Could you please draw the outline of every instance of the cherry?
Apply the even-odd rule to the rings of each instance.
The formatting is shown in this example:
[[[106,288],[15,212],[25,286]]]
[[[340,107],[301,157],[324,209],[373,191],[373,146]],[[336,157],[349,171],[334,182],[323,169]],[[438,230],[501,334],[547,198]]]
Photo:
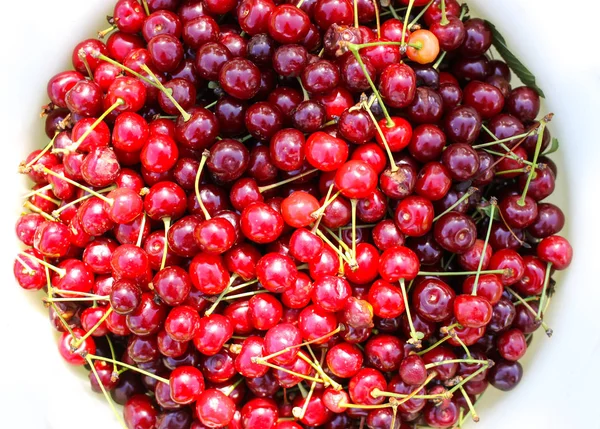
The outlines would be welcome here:
[[[507,298],[503,297],[493,308],[492,318],[487,328],[490,332],[497,333],[504,331],[510,327],[514,319],[516,312],[514,304]]]
[[[312,134],[307,140],[304,148],[307,161],[314,167],[322,171],[333,171],[342,166],[348,157],[348,147],[344,141],[320,131]]]
[[[432,201],[436,201],[442,199],[448,192],[452,183],[450,172],[443,164],[436,162],[429,162],[423,166],[416,179],[415,188],[416,193]]]
[[[430,201],[425,198],[416,196],[410,196],[401,201],[396,209],[395,216],[395,221],[397,226],[404,235],[411,236],[421,236],[427,233],[432,228],[434,213],[434,208]]]
[[[158,412],[149,397],[141,394],[136,394],[127,401],[124,407],[123,416],[127,426],[130,427],[136,427],[142,429],[150,429],[155,426],[158,414]]]
[[[479,328],[484,326],[491,321],[492,313],[492,307],[489,301],[485,298],[480,296],[466,295],[458,295],[454,301],[454,314],[457,320],[463,327],[474,328]]]
[[[413,298],[412,303],[418,315],[429,321],[436,322],[441,322],[450,316],[454,309],[455,293],[447,284],[440,280],[435,278],[425,278],[416,284],[412,293]]]
[[[420,264],[416,255],[412,250],[402,246],[397,246],[385,250],[381,256],[379,262],[379,273],[384,280],[392,283],[401,280],[399,279],[410,280],[415,278],[418,273]]]
[[[481,127],[481,118],[477,110],[469,106],[459,106],[450,111],[445,117],[444,122],[444,126],[447,138],[452,142],[471,144],[475,141],[479,134]],[[498,138],[504,138],[497,134],[495,133]]]
[[[192,283],[197,289],[206,294],[220,294],[228,286],[231,277],[225,268],[222,257],[219,255],[208,253],[198,253],[192,260],[189,267],[189,273]]]
[[[351,25],[352,23],[353,12],[351,3],[346,0],[318,0],[314,8],[313,17],[317,25],[324,30],[330,28],[331,25],[335,23],[339,25]]]
[[[496,305],[502,296],[503,290],[503,286],[498,276],[494,274],[480,274],[477,284],[477,295],[484,298],[492,305]],[[471,294],[474,289],[476,276],[469,276],[464,281],[462,289],[463,293],[467,294]]]
[[[334,64],[327,60],[321,60],[308,64],[301,73],[301,82],[303,86],[309,93],[316,94],[326,94],[335,88],[338,84],[340,80],[340,71]]]
[[[386,398],[382,396],[374,397],[372,392],[376,389],[385,392],[387,385],[386,381],[381,372],[371,368],[362,368],[351,378],[348,387],[348,392],[353,403],[363,405],[375,405],[383,403]]]
[[[428,30],[421,29],[414,31],[409,35],[408,46],[406,53],[411,60],[419,64],[426,64],[434,62],[438,56],[440,49],[439,42],[435,34]]]
[[[79,340],[84,337],[85,331],[80,328],[75,328],[70,332],[63,332],[59,340],[58,348],[61,355],[70,365],[83,365],[87,363],[85,356],[88,354],[94,355],[96,352],[96,346],[92,337],[88,337],[80,343]],[[79,344],[75,347],[77,341]]]
[[[298,272],[292,259],[284,255],[276,253],[269,253],[260,258],[256,265],[256,274],[259,281],[264,288],[274,293],[280,293],[293,286],[296,281]]]
[[[230,398],[217,389],[205,389],[198,397],[196,403],[196,412],[200,422],[210,428],[215,428],[227,426],[233,420],[235,409],[235,404]]]
[[[253,328],[261,330],[267,330],[275,326],[281,320],[283,308],[281,304],[273,295],[267,294],[259,294],[252,297],[249,302],[248,312]]]
[[[552,264],[553,268],[560,270],[566,269],[570,265],[573,254],[573,250],[569,242],[561,236],[554,235],[545,238],[538,244],[537,253],[539,258],[544,261]]]
[[[303,309],[299,316],[298,325],[303,338],[308,341],[317,340],[316,344],[326,342],[326,339],[318,340],[334,331],[337,325],[337,321],[335,315],[326,311],[322,307],[315,305],[309,305]]]
[[[457,212],[449,212],[441,217],[436,223],[434,227],[434,235],[435,239],[440,246],[449,251],[456,253],[464,253],[475,244],[477,237],[476,227],[471,218]]]
[[[442,163],[447,169],[453,180],[462,181],[468,180],[474,177],[479,170],[480,162],[478,153],[469,145],[462,143],[455,143],[448,146],[442,155]]]
[[[438,407],[430,403],[425,408],[423,412],[425,422],[431,427],[444,428],[451,428],[458,422],[459,416],[459,408],[455,402],[450,401],[448,407]]]
[[[538,209],[538,215],[532,224],[528,227],[527,231],[536,238],[542,238],[556,234],[561,231],[564,226],[565,218],[563,213],[560,208],[553,204],[549,203],[538,203],[537,207]]]
[[[498,351],[503,358],[510,361],[517,361],[526,353],[527,346],[524,334],[517,329],[511,329],[501,334],[498,338],[497,347],[498,347]]]
[[[340,134],[346,139],[357,144],[364,144],[372,140],[375,135],[376,131],[375,127],[370,117],[362,110],[354,110],[348,109],[343,112],[338,121],[338,126]]]
[[[366,364],[383,372],[397,371],[404,356],[404,347],[403,342],[394,336],[386,334],[378,334],[370,338],[365,345],[365,350]]]

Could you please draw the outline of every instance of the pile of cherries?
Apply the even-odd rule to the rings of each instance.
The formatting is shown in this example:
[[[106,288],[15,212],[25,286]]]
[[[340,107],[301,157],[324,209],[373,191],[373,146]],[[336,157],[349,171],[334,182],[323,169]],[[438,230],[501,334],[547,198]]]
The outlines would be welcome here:
[[[454,0],[401,0],[396,4],[375,0],[118,0],[108,29],[74,47],[71,69],[51,77],[47,89],[50,102],[44,109],[47,146],[30,153],[19,168],[33,183],[15,230],[25,247],[13,263],[16,280],[26,290],[41,290],[54,327],[60,332],[59,351],[69,363],[87,367],[92,389],[125,408],[120,423],[130,429],[228,428],[293,429],[460,427],[469,417],[478,420],[474,405],[489,384],[506,392],[522,380],[521,359],[532,333],[541,326],[550,334],[543,317],[554,291],[553,272],[569,266],[573,249],[559,234],[565,221],[561,208],[544,201],[555,190],[556,165],[543,154],[550,150],[549,115],[540,118],[540,96],[532,87],[512,87],[508,64],[490,57],[493,34],[484,20],[468,17],[468,9]]]

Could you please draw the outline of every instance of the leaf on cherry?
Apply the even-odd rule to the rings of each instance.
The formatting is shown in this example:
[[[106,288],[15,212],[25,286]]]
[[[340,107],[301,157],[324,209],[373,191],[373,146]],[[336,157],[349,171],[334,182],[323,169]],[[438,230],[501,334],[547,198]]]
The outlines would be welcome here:
[[[537,91],[540,96],[545,98],[544,92],[537,86],[535,77],[515,55],[510,51],[504,38],[497,29],[491,22],[486,21],[486,23],[492,31],[493,37],[493,45],[512,70],[523,83]]]
[[[492,204],[488,204],[483,206],[478,206],[477,209],[480,213],[488,217],[488,218],[491,217],[492,213]],[[493,215],[493,220],[497,221],[501,220],[497,207],[495,208]]]
[[[544,152],[544,155],[548,155],[555,152],[559,149],[559,142],[557,138],[552,138],[551,146],[550,146],[546,152]]]

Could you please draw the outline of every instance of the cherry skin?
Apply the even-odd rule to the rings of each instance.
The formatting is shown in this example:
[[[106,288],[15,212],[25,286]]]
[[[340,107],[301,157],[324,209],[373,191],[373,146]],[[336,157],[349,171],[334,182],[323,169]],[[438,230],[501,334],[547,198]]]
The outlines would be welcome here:
[[[305,153],[307,161],[314,167],[322,171],[334,171],[343,165],[347,158],[349,153],[347,144],[342,140],[320,131],[311,135],[307,140],[305,146]]]
[[[420,281],[413,290],[412,295],[413,296],[412,303],[415,310],[420,316],[427,320],[434,322],[439,322],[447,318],[452,314],[455,297],[454,291],[445,283],[440,280],[433,278],[427,278]]]
[[[386,391],[387,384],[382,374],[377,370],[370,368],[361,368],[350,380],[348,387],[348,391],[353,403],[365,405],[375,405],[383,403],[385,401],[385,397],[381,396],[377,397],[373,397],[372,393],[374,389],[378,389],[382,391]]]
[[[381,256],[379,262],[379,272],[382,278],[386,281],[393,283],[403,279],[409,281],[415,278],[418,273],[420,264],[416,254],[411,250],[402,246],[397,246],[385,250]]]
[[[395,216],[395,220],[396,224],[402,233],[408,236],[421,236],[427,233],[432,227],[434,215],[434,209],[432,203],[426,198],[415,196],[410,196],[401,201],[396,209]]]
[[[124,420],[128,427],[137,427],[141,429],[150,429],[155,427],[158,412],[152,403],[150,397],[139,394],[131,397],[125,404],[123,414]]]
[[[249,239],[257,243],[269,243],[277,239],[283,230],[284,221],[281,215],[265,203],[259,202],[254,202],[246,207],[242,212],[241,219],[241,228],[244,235]]]
[[[569,242],[565,238],[555,235],[544,238],[538,245],[537,252],[539,258],[546,262],[551,263],[553,268],[560,270],[566,269],[571,263],[573,254],[573,250]]]
[[[523,357],[527,349],[527,346],[524,334],[517,329],[511,329],[501,334],[498,338],[497,343],[498,351],[503,358],[510,361],[516,361]]]
[[[235,404],[231,399],[220,391],[215,389],[207,389],[202,392],[198,398],[196,404],[196,412],[200,422],[210,428],[215,428],[227,426],[232,421],[235,410]]]
[[[492,314],[492,307],[486,298],[480,296],[464,295],[458,295],[454,301],[454,314],[457,320],[463,327],[474,328],[479,328],[485,326],[491,320]]]
[[[277,253],[269,253],[260,258],[256,265],[256,275],[261,285],[266,289],[274,293],[280,293],[293,286],[297,279],[298,271],[292,259],[284,255]]]

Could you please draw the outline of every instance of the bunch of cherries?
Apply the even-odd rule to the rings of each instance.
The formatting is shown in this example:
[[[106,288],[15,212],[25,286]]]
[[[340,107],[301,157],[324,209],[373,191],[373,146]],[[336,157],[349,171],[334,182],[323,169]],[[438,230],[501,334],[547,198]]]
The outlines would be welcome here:
[[[52,76],[47,87],[50,103],[43,108],[49,144],[30,153],[19,168],[33,183],[15,230],[25,247],[14,262],[14,276],[23,289],[42,291],[54,327],[60,332],[59,351],[69,363],[87,367],[92,389],[125,408],[120,423],[128,429],[248,428],[275,429],[323,428],[407,429],[416,427],[455,428],[477,415],[474,404],[489,385],[508,392],[522,380],[521,359],[532,333],[540,327],[551,333],[543,318],[554,290],[553,272],[571,264],[572,248],[559,234],[565,221],[561,208],[544,201],[555,190],[556,165],[543,154],[549,151],[551,115],[539,118],[540,96],[532,87],[511,87],[511,71],[505,62],[491,59],[492,32],[484,20],[468,17],[468,9],[454,0],[400,0],[396,5],[380,0],[118,0],[108,29],[74,47],[71,70]]]

